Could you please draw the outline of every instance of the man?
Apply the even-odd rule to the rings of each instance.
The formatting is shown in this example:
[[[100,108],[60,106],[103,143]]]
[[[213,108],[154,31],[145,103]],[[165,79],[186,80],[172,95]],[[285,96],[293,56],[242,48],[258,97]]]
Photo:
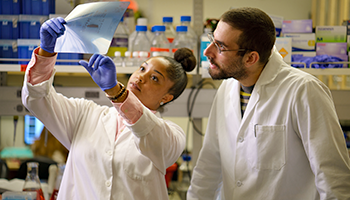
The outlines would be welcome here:
[[[225,79],[218,90],[213,103],[203,144],[192,178],[191,186],[187,194],[187,200],[212,200],[216,198],[228,200],[301,200],[328,199],[350,199],[350,163],[343,134],[339,124],[331,94],[328,88],[321,82],[311,75],[286,64],[274,47],[275,39],[275,29],[273,23],[267,14],[257,8],[236,8],[223,14],[214,33],[208,35],[211,43],[204,52],[210,62],[209,72],[213,79]]]

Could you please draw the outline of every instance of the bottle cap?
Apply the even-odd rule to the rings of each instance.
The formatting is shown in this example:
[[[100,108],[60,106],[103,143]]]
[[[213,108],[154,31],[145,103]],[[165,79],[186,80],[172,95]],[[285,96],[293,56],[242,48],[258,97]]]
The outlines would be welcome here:
[[[187,154],[183,154],[182,157],[183,161],[190,161],[191,160],[191,156]]]
[[[167,29],[166,28],[164,25],[156,25],[152,27],[152,32],[160,31],[163,32]]]
[[[136,25],[136,31],[146,32],[147,30],[147,26],[143,25]]]
[[[147,26],[147,22],[148,24],[147,18],[138,18],[137,21],[137,25],[143,25]]]
[[[121,56],[121,52],[119,51],[115,51],[114,54],[115,57],[120,57]]]
[[[180,19],[181,22],[187,22],[185,21],[190,22],[191,22],[191,16],[181,16]]]
[[[135,58],[139,57],[139,52],[135,51],[132,53],[133,58],[134,57]]]
[[[187,26],[177,26],[176,29],[177,32],[187,32],[188,30],[187,31]]]
[[[131,52],[129,51],[127,51],[123,54],[125,54],[125,57],[130,57],[131,56]]]
[[[163,17],[163,22],[171,22],[172,24],[173,20],[173,17]]]

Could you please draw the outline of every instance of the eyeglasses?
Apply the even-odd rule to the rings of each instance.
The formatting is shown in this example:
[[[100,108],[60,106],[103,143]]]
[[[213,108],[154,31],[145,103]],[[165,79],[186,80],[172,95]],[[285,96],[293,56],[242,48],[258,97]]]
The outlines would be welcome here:
[[[212,32],[208,33],[207,35],[209,39],[210,43],[214,43],[215,47],[216,47],[219,54],[220,54],[225,51],[234,51],[243,52],[248,50],[246,49],[234,49],[230,50],[224,49],[224,46],[223,46],[217,42],[215,40]]]

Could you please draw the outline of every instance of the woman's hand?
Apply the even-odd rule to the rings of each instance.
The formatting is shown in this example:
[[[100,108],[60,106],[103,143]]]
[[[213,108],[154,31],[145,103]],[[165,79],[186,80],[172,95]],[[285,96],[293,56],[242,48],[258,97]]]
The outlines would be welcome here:
[[[80,64],[87,70],[94,81],[103,91],[110,89],[116,86],[117,84],[116,68],[111,58],[110,57],[97,54],[95,54],[90,58],[89,63],[83,60],[79,61],[79,65]]]
[[[61,17],[57,17],[59,18],[53,18],[48,20],[41,26],[40,31],[40,39],[41,43],[40,45],[41,49],[45,50],[45,51],[50,53],[54,53],[54,50],[57,38],[64,34],[65,30],[66,30],[64,24],[66,24],[66,21]]]

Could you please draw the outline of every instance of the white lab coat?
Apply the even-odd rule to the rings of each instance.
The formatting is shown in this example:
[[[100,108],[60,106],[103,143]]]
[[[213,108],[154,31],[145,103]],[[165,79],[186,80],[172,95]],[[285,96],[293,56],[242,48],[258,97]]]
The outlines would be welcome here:
[[[283,200],[350,199],[350,163],[343,134],[335,110],[330,91],[324,84],[311,75],[284,63],[278,51],[273,51],[269,61],[262,72],[253,90],[243,118],[241,118],[240,97],[240,83],[233,79],[224,80],[218,91],[213,103],[203,144],[192,178],[191,186],[187,195],[187,200],[213,200],[215,194],[220,193],[221,199],[230,200]]]
[[[27,75],[26,73],[22,94],[22,100],[27,109],[42,121],[45,125],[70,152],[59,192],[58,199],[69,200],[105,200],[110,199],[117,200],[139,200],[144,199],[161,200],[168,199],[168,195],[165,180],[166,168],[173,164],[181,154],[185,145],[185,134],[179,126],[171,122],[160,118],[143,106],[143,116],[133,125],[128,124],[124,121],[126,127],[115,141],[118,113],[115,107],[100,106],[89,100],[72,98],[67,98],[60,94],[56,93],[52,86],[53,74],[49,80],[34,86],[27,82]]]

